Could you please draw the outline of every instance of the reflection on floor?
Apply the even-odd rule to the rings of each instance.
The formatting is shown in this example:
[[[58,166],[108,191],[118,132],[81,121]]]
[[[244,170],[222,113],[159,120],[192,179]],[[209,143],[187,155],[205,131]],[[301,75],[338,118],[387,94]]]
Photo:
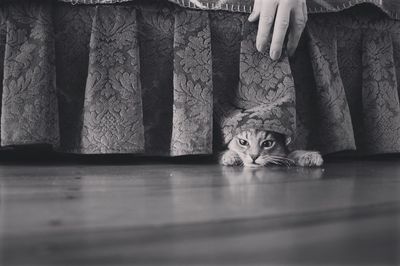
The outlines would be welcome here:
[[[252,169],[226,168],[211,164],[198,164],[142,163],[127,165],[67,165],[27,165],[3,164],[0,168],[0,265],[208,265],[400,265],[400,160],[383,161],[328,162],[322,169],[284,168]]]

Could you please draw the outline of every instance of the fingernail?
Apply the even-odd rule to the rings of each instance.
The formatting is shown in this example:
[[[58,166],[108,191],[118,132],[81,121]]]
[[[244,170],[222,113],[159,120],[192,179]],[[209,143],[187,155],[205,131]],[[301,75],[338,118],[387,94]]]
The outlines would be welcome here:
[[[255,15],[253,14],[255,13],[251,13],[248,18],[248,21],[251,22],[252,22],[253,19]]]
[[[260,43],[256,43],[256,47],[259,52],[261,52],[262,48],[262,45]]]
[[[266,47],[262,45],[258,45],[257,48],[258,51],[262,53],[264,53],[266,49]]]
[[[272,60],[278,60],[280,57],[280,52],[276,51],[271,51],[270,56]]]

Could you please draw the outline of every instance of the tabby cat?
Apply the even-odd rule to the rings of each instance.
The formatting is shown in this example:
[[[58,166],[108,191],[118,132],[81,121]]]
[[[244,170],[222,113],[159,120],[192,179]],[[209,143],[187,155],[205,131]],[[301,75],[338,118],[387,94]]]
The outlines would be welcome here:
[[[320,166],[324,163],[321,154],[315,151],[304,151],[300,150],[289,152],[287,147],[289,141],[281,134],[273,132],[260,130],[245,130],[233,137],[233,138],[228,145],[228,150],[222,153],[220,159],[220,164],[228,166],[232,166],[236,165],[248,167],[258,167],[270,165],[279,165],[290,166],[294,165],[307,167]]]

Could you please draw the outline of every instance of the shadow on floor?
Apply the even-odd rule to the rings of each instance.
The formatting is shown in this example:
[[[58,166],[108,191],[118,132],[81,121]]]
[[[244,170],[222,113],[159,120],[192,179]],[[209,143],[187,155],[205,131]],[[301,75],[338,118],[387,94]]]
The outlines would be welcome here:
[[[151,156],[144,156],[129,154],[76,154],[60,153],[53,151],[50,146],[36,145],[20,146],[14,148],[2,148],[0,151],[0,164],[7,164],[80,164],[102,165],[107,164],[119,165],[146,164],[164,164],[213,164],[218,162],[216,155],[204,155],[182,156],[173,157]],[[387,154],[364,156],[357,155],[356,153],[349,151],[347,152],[341,152],[324,156],[325,162],[341,162],[364,161],[400,161],[400,154]]]

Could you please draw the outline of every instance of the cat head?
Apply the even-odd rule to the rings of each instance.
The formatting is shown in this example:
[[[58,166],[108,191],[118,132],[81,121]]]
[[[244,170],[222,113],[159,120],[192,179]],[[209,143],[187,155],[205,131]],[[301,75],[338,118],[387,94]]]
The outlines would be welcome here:
[[[284,135],[273,132],[261,130],[249,129],[251,130],[244,130],[233,137],[228,146],[229,149],[237,153],[245,167],[259,167],[271,164],[282,165],[290,165],[292,161],[287,158],[288,153],[287,146],[289,143],[290,139],[286,139]]]

